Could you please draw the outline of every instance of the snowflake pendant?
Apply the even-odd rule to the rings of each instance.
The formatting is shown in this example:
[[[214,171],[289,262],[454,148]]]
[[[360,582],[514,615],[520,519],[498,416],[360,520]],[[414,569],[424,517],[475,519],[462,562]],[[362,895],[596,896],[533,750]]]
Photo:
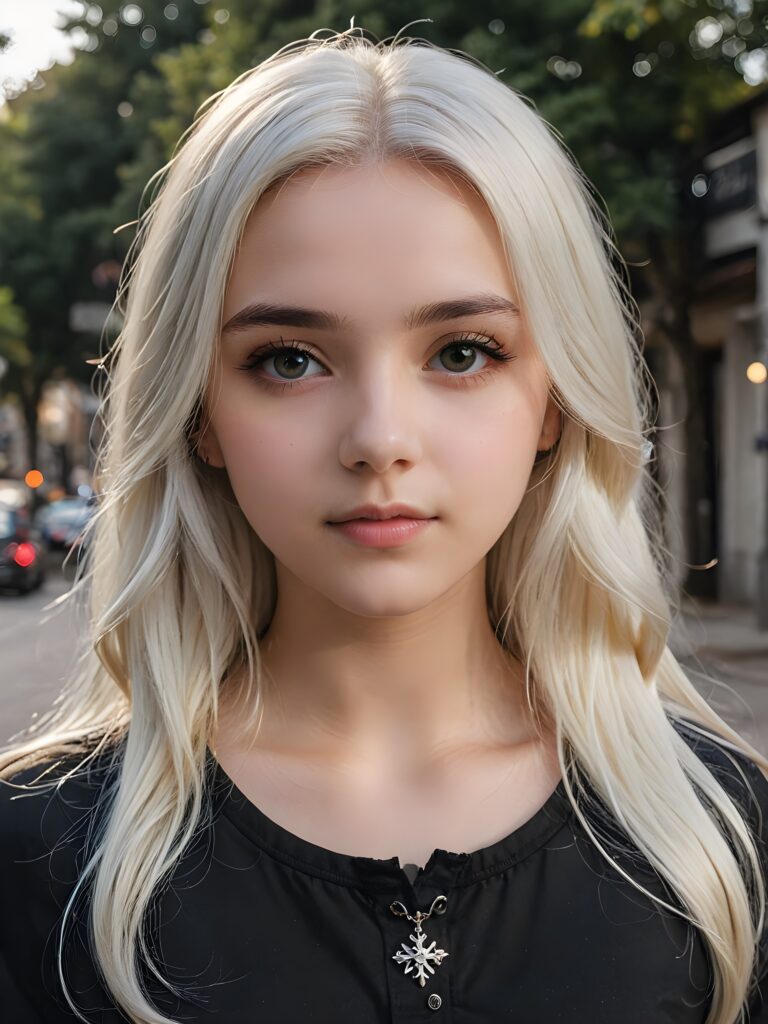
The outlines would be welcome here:
[[[411,948],[405,942],[401,943],[402,949],[397,951],[392,958],[401,965],[405,964],[404,974],[413,973],[414,980],[423,988],[428,980],[427,971],[432,975],[436,974],[432,964],[440,965],[445,957],[449,955],[446,951],[436,948],[436,941],[432,941],[429,946],[425,946],[428,938],[421,928],[421,923],[417,922],[416,931],[408,937],[415,943]]]

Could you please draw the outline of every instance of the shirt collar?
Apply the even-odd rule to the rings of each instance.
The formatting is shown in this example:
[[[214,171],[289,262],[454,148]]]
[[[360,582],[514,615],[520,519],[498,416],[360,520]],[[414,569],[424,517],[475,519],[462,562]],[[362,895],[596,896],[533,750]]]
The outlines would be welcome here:
[[[242,833],[263,851],[296,870],[346,886],[382,892],[398,892],[412,887],[397,857],[379,858],[349,855],[320,846],[295,834],[270,818],[244,795],[215,758],[209,748],[207,758],[215,804]],[[413,889],[434,888],[442,890],[469,885],[506,870],[535,853],[558,831],[570,816],[572,810],[562,779],[545,802],[532,817],[499,841],[473,852],[455,852],[436,848],[414,880]]]

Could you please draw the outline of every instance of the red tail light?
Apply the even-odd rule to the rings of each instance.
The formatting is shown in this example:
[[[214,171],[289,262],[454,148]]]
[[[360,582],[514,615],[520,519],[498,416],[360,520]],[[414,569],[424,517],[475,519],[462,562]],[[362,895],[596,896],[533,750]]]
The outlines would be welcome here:
[[[13,542],[4,549],[4,555],[16,562],[19,566],[26,567],[30,566],[36,559],[36,552],[33,544],[26,542],[19,543]]]

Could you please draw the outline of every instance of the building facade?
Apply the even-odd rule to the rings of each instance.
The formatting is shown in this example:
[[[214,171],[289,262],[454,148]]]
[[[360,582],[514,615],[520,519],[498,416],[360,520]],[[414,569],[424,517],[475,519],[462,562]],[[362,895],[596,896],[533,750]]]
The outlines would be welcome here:
[[[706,493],[699,495],[695,512],[702,520],[702,533],[710,538],[712,585],[707,595],[725,602],[754,604],[765,619],[763,627],[768,629],[768,381],[761,380],[761,367],[768,367],[768,93],[762,93],[722,116],[692,164],[688,202],[695,228],[692,236],[700,246],[695,296],[691,311],[692,332],[706,368],[703,400],[708,428],[700,444],[707,446],[713,472]],[[657,352],[662,452],[672,525],[669,534],[675,564],[683,568],[692,555],[684,533],[686,440],[683,428],[686,411],[684,365],[667,349]]]

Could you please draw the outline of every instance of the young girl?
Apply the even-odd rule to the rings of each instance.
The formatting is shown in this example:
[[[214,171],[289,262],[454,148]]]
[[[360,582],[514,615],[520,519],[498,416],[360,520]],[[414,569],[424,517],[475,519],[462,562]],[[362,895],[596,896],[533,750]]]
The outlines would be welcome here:
[[[567,150],[527,102],[467,56],[406,37],[375,44],[353,29],[287,46],[213,98],[176,154],[138,233],[121,336],[110,356],[89,563],[74,591],[88,587],[92,635],[80,672],[49,717],[3,753],[0,813],[0,994],[5,1020],[19,1022],[364,1022],[720,1024],[768,1019],[757,983],[765,970],[764,922],[768,762],[699,697],[667,646],[671,617],[647,461],[651,383],[643,367],[636,314],[608,226]]]

